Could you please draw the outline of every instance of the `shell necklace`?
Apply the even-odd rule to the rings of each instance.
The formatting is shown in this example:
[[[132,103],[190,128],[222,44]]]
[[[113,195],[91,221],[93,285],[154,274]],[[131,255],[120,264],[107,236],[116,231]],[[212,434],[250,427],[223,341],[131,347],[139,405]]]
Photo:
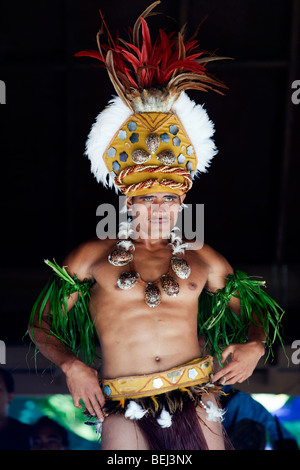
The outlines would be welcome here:
[[[147,305],[152,308],[157,307],[161,302],[161,292],[159,286],[160,283],[163,290],[169,296],[174,297],[178,295],[180,289],[177,280],[172,276],[173,272],[178,278],[187,279],[190,275],[191,270],[189,265],[183,258],[176,256],[171,256],[170,264],[167,272],[154,281],[146,281],[141,278],[140,274],[136,271],[133,260],[133,254],[129,251],[135,249],[134,243],[129,239],[130,235],[130,223],[125,222],[120,225],[119,237],[125,234],[126,240],[119,240],[116,244],[113,251],[108,255],[108,261],[113,265],[119,267],[129,265],[129,270],[121,273],[117,282],[118,287],[124,290],[129,290],[139,283],[145,286],[145,291],[144,298]],[[170,242],[169,244],[172,248],[172,254],[184,253],[184,249],[188,247],[188,244],[182,244],[182,239],[173,232],[178,227],[174,227],[170,234]]]

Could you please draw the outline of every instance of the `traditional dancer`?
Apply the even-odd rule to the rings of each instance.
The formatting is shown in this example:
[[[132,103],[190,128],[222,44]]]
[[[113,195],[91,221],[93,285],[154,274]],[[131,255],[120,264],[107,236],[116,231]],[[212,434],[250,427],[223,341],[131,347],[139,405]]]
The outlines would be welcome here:
[[[260,358],[276,339],[282,311],[263,289],[263,281],[251,279],[243,272],[235,271],[222,256],[206,244],[191,249],[176,231],[176,222],[185,197],[198,174],[205,171],[216,152],[213,140],[214,127],[203,107],[194,103],[185,92],[189,89],[221,91],[226,85],[207,73],[206,63],[221,58],[199,51],[196,39],[185,41],[183,34],[167,35],[162,29],[153,45],[146,19],[159,2],[155,2],[141,14],[134,26],[130,42],[112,38],[102,17],[102,32],[107,30],[109,45],[100,44],[101,32],[97,36],[99,51],[78,53],[99,59],[107,70],[118,96],[99,114],[87,140],[86,153],[91,162],[91,169],[98,181],[126,196],[126,207],[133,219],[121,225],[117,239],[94,240],[84,243],[66,257],[62,268],[55,263],[46,262],[55,271],[35,303],[30,320],[29,332],[38,349],[63,370],[75,406],[83,407],[102,436],[102,449],[228,449],[221,423],[224,411],[218,405],[217,395],[224,383],[242,382],[251,375]],[[92,366],[98,338],[101,346],[100,384],[97,370]],[[214,374],[213,355],[223,367]]]

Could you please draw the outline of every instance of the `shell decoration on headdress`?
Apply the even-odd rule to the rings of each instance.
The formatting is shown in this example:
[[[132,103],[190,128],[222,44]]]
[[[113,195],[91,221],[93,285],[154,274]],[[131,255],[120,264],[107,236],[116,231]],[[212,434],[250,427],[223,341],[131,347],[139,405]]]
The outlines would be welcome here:
[[[198,42],[193,38],[185,42],[183,32],[168,34],[160,28],[157,39],[152,43],[146,17],[153,15],[152,11],[161,1],[155,1],[139,17],[130,32],[130,42],[117,37],[114,41],[107,27],[101,12],[102,26],[97,35],[98,51],[83,51],[76,54],[77,57],[87,56],[100,60],[106,69],[117,94],[97,117],[88,136],[85,153],[91,162],[91,170],[98,182],[128,196],[133,196],[158,192],[171,192],[180,195],[185,194],[192,186],[194,177],[206,171],[217,150],[212,139],[214,132],[214,124],[209,118],[205,109],[188,97],[185,90],[194,89],[204,91],[213,90],[222,94],[219,88],[227,88],[224,83],[207,73],[206,64],[214,60],[219,60],[224,58],[198,50]],[[100,44],[100,37],[106,31],[109,44]]]

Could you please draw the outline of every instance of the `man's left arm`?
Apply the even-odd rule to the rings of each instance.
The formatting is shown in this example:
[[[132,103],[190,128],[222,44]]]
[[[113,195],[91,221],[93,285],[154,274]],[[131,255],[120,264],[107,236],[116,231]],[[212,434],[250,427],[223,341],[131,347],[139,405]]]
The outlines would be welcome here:
[[[225,348],[222,354],[222,363],[225,366],[215,374],[213,378],[213,382],[219,382],[227,385],[244,382],[246,380],[252,375],[260,359],[265,353],[265,343],[266,337],[262,327],[259,322],[254,311],[252,315],[255,324],[250,324],[248,329],[247,342],[244,343],[232,344]],[[227,307],[231,308],[238,316],[239,312],[239,301],[237,298],[233,298]]]
[[[222,363],[224,366],[213,376],[213,382],[219,381],[228,384],[241,383],[251,376],[259,360],[265,353],[265,343],[266,337],[262,326],[254,312],[252,312],[252,317],[254,321],[249,323],[247,334],[247,342],[243,343],[238,343],[232,344],[225,348],[222,354]],[[206,246],[206,259],[209,260],[210,269],[207,282],[206,287],[210,292],[214,292],[225,287],[227,276],[234,273],[234,270],[224,257],[211,248]],[[231,297],[228,307],[240,317],[240,300],[236,297]]]

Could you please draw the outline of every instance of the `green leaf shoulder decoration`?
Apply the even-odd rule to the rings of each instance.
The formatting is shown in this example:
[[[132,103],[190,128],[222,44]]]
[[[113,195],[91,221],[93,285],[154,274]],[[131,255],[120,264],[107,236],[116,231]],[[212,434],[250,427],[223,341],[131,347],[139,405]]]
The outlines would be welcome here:
[[[53,269],[53,272],[45,286],[33,306],[30,317],[29,324],[31,328],[31,335],[34,340],[34,333],[33,328],[37,321],[40,326],[47,302],[49,303],[48,314],[49,334],[57,338],[64,344],[77,356],[82,353],[83,359],[86,363],[91,364],[97,356],[96,352],[97,336],[89,311],[91,280],[87,280],[80,281],[77,276],[71,277],[67,272],[65,267],[61,267],[54,261],[45,260],[45,263]],[[67,311],[67,305],[70,295],[78,291],[78,298],[73,307]]]
[[[270,296],[263,288],[265,285],[265,281],[251,278],[243,271],[237,270],[232,274],[228,275],[226,279],[226,286],[213,293],[204,289],[199,297],[198,308],[198,319],[199,337],[202,336],[205,341],[204,349],[208,351],[211,355],[215,355],[220,362],[222,350],[230,344],[237,343],[244,343],[247,339],[247,332],[250,324],[258,325],[252,317],[253,312],[255,313],[258,321],[262,326],[266,337],[266,346],[267,358],[273,354],[272,348],[276,339],[278,339],[283,347],[283,341],[279,330],[282,317],[284,313],[283,309]],[[227,307],[232,296],[240,299],[240,314],[239,316]]]

